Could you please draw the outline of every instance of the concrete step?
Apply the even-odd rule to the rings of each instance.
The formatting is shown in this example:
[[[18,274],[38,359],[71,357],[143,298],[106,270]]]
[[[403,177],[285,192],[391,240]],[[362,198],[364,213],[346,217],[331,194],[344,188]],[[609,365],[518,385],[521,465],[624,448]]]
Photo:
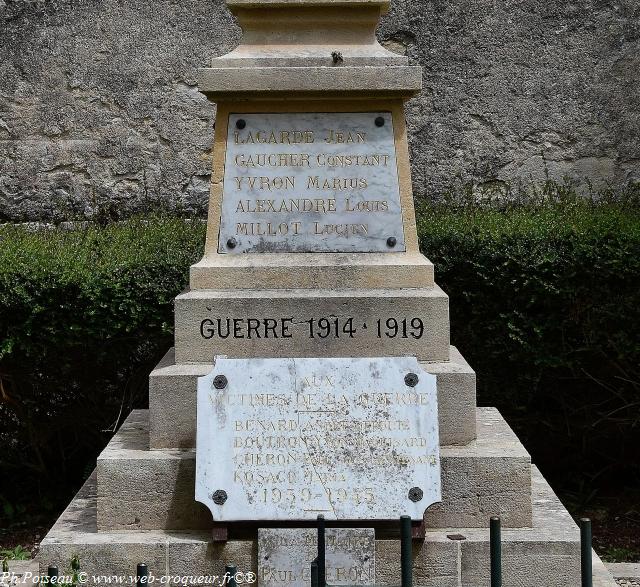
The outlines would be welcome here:
[[[175,353],[177,363],[210,362],[216,354],[233,357],[337,357],[410,356],[433,362],[449,360],[449,298],[438,286],[427,288],[401,289],[352,289],[194,290],[185,292],[175,298]]]
[[[141,530],[168,529],[175,530],[209,528],[211,524],[211,513],[195,500],[195,449],[179,449],[149,450],[149,412],[142,410],[132,413],[98,459],[98,528],[102,531],[137,529]],[[525,527],[531,524],[530,475],[530,457],[496,409],[480,407],[477,411],[478,438],[465,446],[448,446],[441,449],[443,501],[431,507],[425,518],[428,527],[483,527],[490,516],[500,514],[506,527]]]
[[[142,531],[98,532],[96,513],[96,477],[94,473],[42,542],[38,558],[42,569],[53,563],[64,569],[73,555],[79,555],[82,570],[90,574],[111,575],[130,575],[138,562],[145,562],[155,577],[162,575],[193,576],[223,574],[225,563],[235,563],[239,570],[257,573],[257,549],[255,540],[232,540],[223,544],[211,544],[208,532]],[[531,491],[533,507],[532,527],[517,529],[503,528],[503,553],[504,587],[574,587],[579,585],[579,530],[537,469],[533,466]],[[444,530],[428,530],[424,542],[414,542],[414,586],[419,587],[489,587],[489,536],[487,528],[451,528]],[[399,585],[399,544],[398,540],[376,540],[376,582],[382,586]],[[615,585],[596,556],[594,567],[597,587],[611,587]],[[465,540],[451,540],[451,535],[462,535]]]
[[[212,368],[212,363],[176,364],[174,349],[170,349],[150,375],[149,396],[149,446],[153,449],[178,448],[186,449],[195,447],[196,429],[196,404],[197,378],[208,374]],[[476,438],[476,374],[455,347],[450,347],[448,362],[422,363],[425,370],[437,376],[440,438],[441,445],[465,445]]]

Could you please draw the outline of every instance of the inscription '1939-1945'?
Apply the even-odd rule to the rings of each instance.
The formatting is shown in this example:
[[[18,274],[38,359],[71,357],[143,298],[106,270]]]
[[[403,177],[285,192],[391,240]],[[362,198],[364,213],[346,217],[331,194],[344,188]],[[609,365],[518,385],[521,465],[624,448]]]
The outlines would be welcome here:
[[[421,339],[425,333],[424,321],[418,317],[400,319],[393,317],[379,318],[370,322],[360,321],[352,317],[331,317],[311,318],[301,322],[305,328],[305,334],[311,339],[344,338],[356,339],[359,334],[372,328],[377,339]],[[293,327],[296,323],[293,318],[281,317],[276,318],[256,317],[228,318],[206,318],[200,322],[200,336],[206,340],[217,339],[286,339],[294,337]]]

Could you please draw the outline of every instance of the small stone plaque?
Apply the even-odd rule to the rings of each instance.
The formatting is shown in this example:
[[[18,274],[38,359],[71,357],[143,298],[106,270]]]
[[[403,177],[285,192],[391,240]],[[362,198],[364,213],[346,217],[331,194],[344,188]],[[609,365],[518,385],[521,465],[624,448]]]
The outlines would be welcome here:
[[[308,587],[310,583],[310,565],[317,555],[317,530],[304,528],[298,529],[262,529],[258,529],[258,579],[260,587]],[[375,533],[373,529],[365,528],[326,529],[325,539],[326,545],[326,582],[331,585],[373,585],[375,581]]]
[[[229,115],[219,241],[219,253],[281,252],[403,252],[405,248],[392,116],[390,112],[352,112],[348,113],[261,113],[233,114]]]
[[[440,500],[440,472],[436,378],[424,371],[414,357],[359,358],[237,359],[217,357],[211,374],[198,379],[196,474],[196,498],[210,509],[215,521],[266,520],[315,520],[320,513],[330,520],[394,520],[403,514],[419,521],[430,505]]]

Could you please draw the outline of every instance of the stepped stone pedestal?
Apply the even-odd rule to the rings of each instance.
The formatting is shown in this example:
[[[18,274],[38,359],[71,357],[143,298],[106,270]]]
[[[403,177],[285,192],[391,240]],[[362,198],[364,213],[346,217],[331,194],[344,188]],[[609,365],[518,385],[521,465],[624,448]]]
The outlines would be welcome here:
[[[210,374],[215,355],[232,358],[301,357],[416,357],[425,371],[436,376],[442,499],[424,512],[423,534],[413,542],[413,574],[416,587],[481,587],[489,585],[489,517],[502,517],[504,587],[566,587],[580,584],[580,532],[505,421],[494,408],[476,408],[475,373],[449,339],[449,297],[435,284],[433,266],[418,250],[403,102],[421,89],[421,70],[377,44],[374,30],[389,0],[226,0],[245,32],[241,46],[200,72],[200,90],[218,104],[207,237],[203,259],[191,268],[189,287],[175,302],[175,344],[150,375],[149,410],[133,411],[99,457],[96,470],[42,542],[38,558],[42,568],[52,564],[64,567],[75,554],[89,575],[130,575],[139,561],[147,564],[152,575],[223,575],[225,564],[234,563],[241,571],[258,573],[258,529],[268,525],[266,520],[228,524],[226,541],[212,540],[212,513],[195,499],[198,378]],[[400,542],[394,525],[362,520],[363,527],[375,528],[375,581],[378,586],[400,584]],[[600,586],[614,587],[598,565]],[[332,120],[344,125],[353,118],[352,128],[328,128]]]

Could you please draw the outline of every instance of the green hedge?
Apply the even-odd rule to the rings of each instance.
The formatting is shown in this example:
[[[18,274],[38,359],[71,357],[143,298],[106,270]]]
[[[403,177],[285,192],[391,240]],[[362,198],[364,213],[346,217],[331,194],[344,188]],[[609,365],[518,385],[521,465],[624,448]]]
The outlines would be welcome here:
[[[59,229],[35,231],[19,227],[0,228],[0,383],[0,467],[9,473],[13,483],[0,486],[0,513],[15,513],[14,501],[24,495],[52,502],[53,509],[67,500],[84,476],[91,472],[96,456],[131,408],[145,406],[148,372],[171,344],[173,324],[172,299],[186,286],[188,266],[200,258],[204,236],[204,223],[172,219],[155,219],[148,222],[134,220],[121,224],[70,231]]]
[[[452,339],[478,372],[479,404],[498,406],[517,430],[536,459],[555,483],[582,494],[622,472],[628,480],[640,478],[640,213],[637,207],[613,204],[569,203],[514,208],[504,211],[487,208],[432,208],[419,210],[419,231],[423,250],[435,264],[437,281],[451,297]],[[186,285],[189,265],[200,258],[204,236],[204,224],[169,218],[155,218],[147,221],[133,220],[101,228],[32,230],[21,227],[0,227],[0,466],[13,481],[0,489],[5,505],[38,494],[62,505],[93,466],[96,455],[132,407],[145,407],[147,374],[172,341],[172,300]]]
[[[637,484],[640,480],[640,210],[634,206],[582,202],[505,209],[423,210],[418,217],[422,250],[435,263],[437,280],[450,296],[452,339],[477,371],[479,404],[499,406],[543,470],[566,495],[584,499],[611,485]]]

